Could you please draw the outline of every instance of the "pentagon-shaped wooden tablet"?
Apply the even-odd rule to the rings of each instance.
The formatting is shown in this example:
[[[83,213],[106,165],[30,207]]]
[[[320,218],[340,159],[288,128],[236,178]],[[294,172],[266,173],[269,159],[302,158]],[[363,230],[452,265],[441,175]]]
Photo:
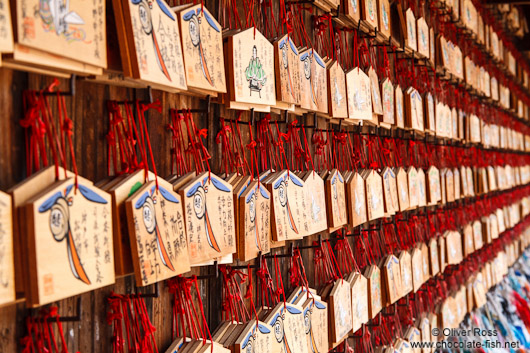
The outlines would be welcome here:
[[[330,117],[337,118],[348,118],[347,96],[346,87],[346,76],[340,64],[336,61],[333,61],[327,65],[328,71],[327,77],[328,81],[328,113]]]
[[[329,317],[329,328],[330,334],[329,339],[330,349],[342,341],[348,334],[352,328],[351,285],[347,280],[339,279],[334,283],[328,299]]]
[[[378,266],[374,265],[371,265],[366,267],[364,274],[368,281],[368,291],[369,315],[372,320],[381,310],[383,306],[382,290],[381,281],[381,272]]]
[[[401,251],[398,256],[400,264],[402,284],[402,296],[406,295],[413,291],[413,282],[412,265],[411,254],[407,251]]]
[[[11,196],[0,191],[0,284],[0,305],[14,301],[16,299],[15,294],[15,276],[14,267],[13,234],[13,223],[12,203]]]
[[[226,80],[223,49],[222,28],[205,6],[197,4],[178,13],[182,46],[182,51],[184,62],[184,68],[186,75],[186,80],[188,88],[224,93],[226,92]]]
[[[180,189],[184,210],[184,214],[190,257],[191,265],[232,254],[236,251],[234,208],[232,192],[232,185],[212,173],[204,172],[193,179]]]
[[[280,343],[276,340],[274,331],[272,327],[266,323],[252,319],[249,322],[236,340],[233,346],[234,352],[238,353],[255,352],[264,352],[281,353],[283,348]]]
[[[371,85],[370,77],[363,72],[360,68],[355,68],[346,73],[346,81],[349,119],[362,120],[372,120],[372,108]]]
[[[344,179],[341,173],[337,169],[333,169],[330,173],[326,180],[326,195],[329,229],[336,229],[341,227],[347,223],[347,213],[345,195],[345,190]]]
[[[310,235],[318,233],[327,229],[327,219],[326,196],[324,182],[320,176],[315,172],[311,171],[303,178],[305,195],[304,195],[306,207],[308,207],[308,231],[307,235]]]
[[[267,316],[264,322],[271,326],[276,341],[281,347],[280,352],[285,353],[294,352],[309,353],[305,331],[303,311],[302,307],[297,305],[280,302],[276,306]]]
[[[354,272],[351,284],[352,329],[354,333],[360,329],[362,325],[369,321],[368,287],[368,281],[364,275],[358,272]]]
[[[298,50],[291,37],[287,34],[286,34],[274,43],[275,57],[276,89],[276,94],[277,100],[285,103],[296,104],[300,103],[300,89],[301,79],[300,75],[299,54]]]
[[[31,296],[27,298],[29,305],[42,305],[111,284],[115,282],[112,236],[111,200],[108,194],[79,179],[77,190],[73,179],[67,179],[55,183],[26,203],[26,216],[28,220],[28,249]]]
[[[158,179],[158,189],[155,181],[150,181],[136,191],[126,202],[127,217],[129,225],[129,231],[134,269],[137,285],[144,286],[190,271],[190,264],[181,197],[172,190],[172,186],[163,179]]]

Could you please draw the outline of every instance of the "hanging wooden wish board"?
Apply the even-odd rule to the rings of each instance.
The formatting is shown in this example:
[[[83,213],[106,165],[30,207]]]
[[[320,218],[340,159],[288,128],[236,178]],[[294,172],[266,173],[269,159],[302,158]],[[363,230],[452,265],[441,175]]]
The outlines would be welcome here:
[[[410,166],[407,172],[408,189],[409,199],[409,208],[414,208],[418,206],[418,198],[419,194],[418,175],[417,170],[414,166]]]
[[[67,179],[55,183],[45,191],[31,199],[26,206],[26,214],[28,221],[28,250],[30,281],[30,295],[26,298],[29,305],[42,305],[111,284],[115,282],[112,237],[112,223],[110,195],[79,179],[77,191],[75,190],[74,179]]]
[[[384,202],[383,185],[381,176],[376,172],[372,168],[367,174],[365,181],[366,206],[367,210],[368,220],[371,221],[380,218],[384,217]]]
[[[228,62],[230,89],[230,99],[235,102],[270,106],[274,106],[276,102],[274,60],[274,47],[255,27],[250,28],[228,37]]]
[[[436,239],[432,238],[429,241],[428,245],[430,264],[430,270],[431,268],[430,276],[434,277],[435,276],[440,272],[440,262],[438,254],[439,249],[438,248],[438,243]]]
[[[433,96],[430,92],[427,92],[424,96],[425,106],[425,110],[424,114],[425,118],[425,131],[434,134],[436,130],[435,115],[435,104]]]
[[[416,327],[414,326],[410,326],[405,332],[405,337],[406,341],[410,343],[414,342],[419,343],[421,342],[421,334],[420,330]],[[421,348],[411,348],[411,350],[415,353],[421,353]]]
[[[440,266],[440,272],[442,273],[445,269],[447,264],[446,257],[446,242],[445,237],[441,236],[438,239],[439,252]]]
[[[352,294],[350,282],[339,278],[335,283],[330,293],[328,305],[329,311],[329,326],[330,340],[329,338],[330,349],[343,340],[352,329],[352,317],[351,294]]]
[[[405,106],[407,121],[407,127],[411,128],[411,129],[423,132],[424,130],[423,104],[422,97],[416,89],[409,87],[405,93]]]
[[[259,321],[257,324],[255,319],[249,321],[239,336],[235,341],[233,348],[236,353],[261,352],[269,352],[278,353],[282,352],[282,347],[275,337],[275,332],[271,326],[264,322]]]
[[[423,262],[421,250],[417,246],[411,250],[412,277],[413,283],[413,291],[416,292],[420,288],[423,283],[423,271],[422,266]]]
[[[417,42],[417,37],[416,20],[413,12],[411,8],[408,8],[405,13],[406,29],[406,33],[405,35],[406,41],[405,43],[408,48],[414,50],[414,51],[418,51]]]
[[[483,247],[483,240],[482,225],[480,221],[476,220],[473,224],[473,229],[474,249],[477,250]]]
[[[234,209],[234,205],[232,193],[232,185],[212,173],[206,172],[200,174],[180,189],[183,204],[190,259],[192,265],[224,256],[236,252]]]
[[[13,245],[13,224],[12,201],[11,196],[0,191],[0,305],[14,301],[16,299],[15,292],[14,254]]]
[[[395,124],[395,115],[394,98],[395,94],[393,85],[389,78],[385,78],[381,84],[382,102],[383,114],[381,122],[381,125],[389,127]]]
[[[265,254],[270,251],[270,233],[271,198],[270,194],[265,185],[259,184],[254,180],[246,189],[238,200],[239,204],[239,211],[240,233],[239,242],[240,248],[238,252],[238,256],[241,261],[248,261],[257,257],[259,253]]]
[[[365,195],[365,186],[364,179],[355,171],[354,174],[350,180],[346,185],[346,196],[347,201],[349,217],[349,224],[353,227],[355,227],[366,222],[367,222],[366,198]]]
[[[298,104],[300,101],[300,89],[301,79],[300,75],[299,54],[298,50],[295,45],[290,36],[287,34],[274,43],[275,57],[276,89],[276,94],[277,100],[291,104]]]
[[[172,185],[162,179],[158,179],[158,191],[155,181],[150,181],[137,190],[126,202],[126,206],[132,255],[137,285],[144,286],[190,271],[190,262],[188,252],[188,244],[186,240],[185,219],[183,215],[181,197],[172,190]]]
[[[226,80],[223,50],[222,28],[206,7],[201,4],[186,8],[178,14],[180,25],[182,45],[182,51],[186,76],[187,88],[224,93],[226,92]]]
[[[418,205],[419,207],[423,207],[427,205],[426,180],[425,172],[422,168],[418,168],[417,171],[418,196]]]
[[[379,81],[377,74],[373,67],[370,67],[368,74],[371,84],[371,89],[372,103],[373,113],[377,115],[383,115],[383,108],[380,88]]]
[[[187,90],[186,81],[177,16],[170,8],[164,0],[157,1],[155,5],[146,1],[128,0],[121,0],[124,16],[124,28],[127,33],[126,37],[130,60],[130,70],[132,77],[159,88],[176,91]],[[124,58],[122,53],[122,63]]]
[[[346,89],[346,76],[338,61],[332,61],[328,66],[327,78],[328,82],[328,106],[329,116],[335,118],[348,118],[347,96]]]
[[[280,352],[283,353],[296,352],[309,353],[305,332],[304,316],[302,306],[280,302],[276,306],[267,316],[264,321],[271,326],[275,339],[281,345]]]
[[[389,255],[383,263],[383,278],[385,282],[386,294],[386,300],[387,304],[392,304],[396,302],[402,295],[402,290],[401,267],[398,258],[394,255]]]
[[[344,179],[342,175],[338,170],[334,169],[330,173],[326,180],[326,202],[328,213],[327,217],[330,230],[331,229],[336,229],[343,226],[347,223],[347,216]]]
[[[267,181],[267,187],[272,196],[272,212],[271,216],[272,228],[272,236],[275,241],[282,241],[302,238],[305,235],[302,222],[302,204],[304,201],[304,182],[292,172],[285,170],[272,177],[274,178]]]
[[[365,268],[364,275],[367,279],[368,283],[368,293],[369,315],[372,320],[381,310],[383,305],[382,296],[381,276],[381,272],[378,266],[374,265],[370,265]]]
[[[0,12],[0,53],[9,53],[13,52],[14,47],[13,40],[13,30],[11,18],[10,3],[9,1],[5,1],[1,3]]]
[[[395,89],[395,126],[399,128],[404,128],[405,126],[405,114],[403,92],[400,86],[398,84]]]
[[[417,21],[417,26],[418,48],[418,53],[423,56],[428,58],[429,56],[429,29],[427,24],[424,18],[420,17]]]
[[[316,234],[327,229],[328,228],[327,217],[326,196],[324,182],[317,172],[310,172],[303,178],[304,184],[304,197],[306,206],[309,207],[308,216],[308,235]]]
[[[328,351],[329,347],[328,322],[328,308],[326,303],[316,298],[309,297],[302,306],[303,309],[305,332],[307,340],[308,353],[323,353]]]
[[[372,109],[371,82],[369,76],[364,73],[360,68],[355,68],[346,73],[347,98],[348,102],[348,115],[350,119],[361,120],[372,120]]]
[[[404,250],[399,253],[398,258],[400,265],[401,273],[402,287],[401,296],[404,296],[413,291],[412,267],[411,255],[408,251]]]
[[[356,272],[353,274],[353,278],[351,282],[351,297],[352,319],[352,333],[358,331],[361,327],[361,326],[369,321],[368,292],[368,282],[366,278],[362,273]]]
[[[394,173],[393,169],[389,167],[385,167],[382,172],[383,188],[384,193],[384,197],[385,213],[391,215],[398,211],[398,196],[396,180],[396,176]]]
[[[400,167],[396,173],[396,177],[398,193],[399,209],[401,213],[406,210],[410,207],[409,196],[408,176],[406,171]]]
[[[456,231],[452,231],[447,233],[446,237],[447,263],[450,264],[455,265],[459,263],[463,260],[462,243],[461,234]]]
[[[378,0],[378,11],[379,11],[378,15],[379,23],[378,27],[379,31],[384,37],[385,39],[391,37],[391,21],[390,4],[390,0]]]
[[[362,20],[366,21],[366,22],[370,28],[371,29],[378,27],[378,19],[377,0],[363,0],[361,1],[362,5]]]
[[[314,49],[310,48],[300,53],[300,74],[301,84],[303,87],[302,92],[309,93],[302,96],[300,99],[301,108],[328,114],[327,70],[325,63],[319,55]]]
[[[54,54],[103,68],[107,67],[105,13],[105,2],[76,2],[25,0],[16,3],[14,11],[16,21],[16,31],[17,35],[16,42],[25,46]],[[10,10],[5,4],[3,10]]]
[[[360,21],[361,15],[360,0],[348,0],[343,2],[345,17],[351,22],[355,24],[356,24]]]
[[[429,259],[430,257],[430,253],[429,248],[423,241],[420,246],[420,249],[422,253],[422,269],[423,273],[422,277],[423,279],[423,283],[427,282],[431,276],[430,265]]]
[[[112,197],[113,205],[112,210],[114,242],[114,257],[116,273],[119,276],[128,274],[134,271],[131,254],[130,241],[128,230],[126,203],[127,198],[131,197],[145,182],[145,170],[139,170],[132,173],[122,180],[107,190]],[[154,174],[149,173],[148,180],[154,180]]]

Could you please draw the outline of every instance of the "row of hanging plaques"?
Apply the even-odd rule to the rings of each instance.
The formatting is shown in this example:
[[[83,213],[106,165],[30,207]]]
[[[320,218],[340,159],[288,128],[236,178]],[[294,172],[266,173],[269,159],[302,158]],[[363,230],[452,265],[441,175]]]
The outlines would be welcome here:
[[[114,283],[115,276],[134,272],[138,285],[145,286],[189,271],[191,267],[211,264],[213,260],[232,264],[234,254],[240,260],[247,261],[268,252],[270,248],[284,245],[286,240],[294,240],[324,231],[334,231],[345,226],[354,227],[360,224],[420,206],[432,205],[495,190],[501,190],[526,183],[530,176],[528,167],[502,167],[441,169],[432,166],[426,171],[420,168],[386,168],[380,173],[370,169],[356,172],[335,170],[320,173],[284,171],[263,173],[260,182],[244,176],[231,175],[225,180],[212,173],[192,173],[166,180],[148,173],[147,180],[144,170],[110,179],[96,185],[78,176],[77,188],[72,174],[61,169],[59,173],[67,178],[57,181],[54,166],[44,169],[14,187],[0,199],[2,243],[4,252],[2,268],[9,295],[3,296],[6,303],[14,299],[12,247],[22,255],[15,267],[18,292],[25,291],[29,306],[44,304]],[[513,208],[505,221],[487,222],[500,225],[491,234],[502,232],[504,224],[513,225],[519,221],[517,208]],[[20,234],[20,241],[12,242],[12,234]],[[525,202],[525,211],[530,208]]]
[[[371,265],[362,273],[355,271],[318,291],[308,287],[296,287],[286,300],[272,307],[261,307],[256,314],[259,321],[253,319],[245,323],[224,320],[212,334],[214,352],[326,352],[338,346],[349,335],[356,332],[371,319],[375,318],[385,306],[395,303],[400,298],[419,289],[428,279],[444,269],[446,264],[457,264],[463,260],[463,253],[455,254],[453,247],[462,246],[459,232],[448,232],[438,240],[432,239],[428,245],[422,243],[408,251],[403,251],[396,256],[390,255],[383,259],[380,266]],[[439,338],[431,332],[435,328],[456,328],[469,312],[486,304],[486,292],[502,280],[525,246],[530,240],[530,232],[528,228],[521,237],[508,245],[488,261],[461,286],[431,311],[423,312],[417,320],[403,332],[403,337],[394,337],[392,344],[385,352],[412,352],[411,342],[436,342]],[[196,349],[200,352],[210,351],[211,347],[206,344],[207,349],[200,350],[205,344],[181,337],[175,340],[166,352],[171,353]]]

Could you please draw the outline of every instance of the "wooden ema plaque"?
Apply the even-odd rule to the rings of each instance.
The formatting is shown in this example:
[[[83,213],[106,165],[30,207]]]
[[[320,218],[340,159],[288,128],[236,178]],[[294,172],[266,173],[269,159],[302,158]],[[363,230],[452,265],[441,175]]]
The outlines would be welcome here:
[[[366,204],[368,220],[370,221],[384,217],[384,203],[383,186],[381,176],[373,170],[370,170],[367,174],[365,181],[366,197]]]
[[[425,107],[424,111],[425,121],[425,131],[434,134],[436,130],[435,115],[435,104],[434,99],[431,93],[427,92],[424,96]]]
[[[426,178],[424,170],[422,168],[418,168],[417,171],[418,196],[418,206],[421,207],[425,207],[427,204],[426,182]]]
[[[416,168],[412,166],[410,166],[407,172],[408,187],[409,201],[409,208],[414,208],[418,206],[419,185],[418,184],[418,174]]]
[[[228,39],[228,66],[230,90],[230,100],[241,103],[275,106],[276,102],[274,60],[274,47],[256,28],[252,27],[227,38]]]
[[[358,272],[354,272],[351,284],[351,297],[352,319],[352,332],[357,332],[361,327],[361,326],[369,321],[368,286],[368,281],[364,275]]]
[[[455,201],[454,192],[454,178],[453,173],[451,169],[446,169],[445,174],[445,178],[446,188],[445,186],[446,194],[446,202],[453,202]]]
[[[365,193],[365,186],[364,179],[355,171],[350,180],[346,185],[346,198],[348,207],[349,223],[352,227],[355,227],[366,222],[367,222],[366,200]]]
[[[234,209],[234,205],[232,193],[232,185],[212,173],[204,172],[192,180],[182,188],[180,192],[183,203],[187,237],[190,256],[190,263],[194,265],[206,261],[232,254],[236,251]]]
[[[16,4],[14,13],[16,20],[16,31],[17,35],[16,42],[26,46],[89,64],[101,67],[107,67],[105,15],[105,2],[101,1],[95,2],[75,2],[24,0]],[[9,12],[9,7],[4,3],[3,10]],[[8,24],[4,22],[4,27]]]
[[[13,224],[12,201],[11,196],[0,191],[0,305],[12,302],[16,299],[15,292],[14,254],[13,245]]]
[[[463,259],[461,234],[457,231],[447,232],[446,238],[447,262],[449,264],[455,265],[461,262]]]
[[[301,83],[299,59],[299,52],[288,33],[274,43],[275,57],[276,91],[276,96],[279,101],[290,104],[298,104],[300,101],[300,87]]]
[[[328,324],[328,308],[326,303],[320,300],[309,297],[302,306],[303,310],[305,332],[307,340],[308,352],[311,353],[324,353],[328,351],[329,347]]]
[[[429,56],[429,29],[427,24],[424,18],[420,17],[417,21],[417,33],[418,43],[417,47],[418,49],[418,53],[423,56],[428,58]]]
[[[430,262],[430,268],[431,270],[430,275],[433,277],[437,275],[440,271],[440,261],[438,253],[439,249],[438,248],[438,243],[436,239],[432,238],[429,241],[428,246]]]
[[[422,97],[416,89],[409,87],[405,93],[405,106],[407,122],[406,121],[406,126],[414,130],[423,132],[424,130],[423,104]]]
[[[2,1],[0,4],[0,53],[9,53],[13,52],[14,47],[13,40],[13,30],[11,18],[10,3],[9,1]]]
[[[270,244],[271,196],[265,185],[252,181],[238,200],[239,204],[239,213],[240,231],[239,244],[241,248],[238,252],[238,256],[240,260],[245,262],[257,257],[259,253],[265,254],[270,251]]]
[[[400,265],[399,260],[395,255],[389,255],[386,259],[383,264],[383,279],[385,283],[386,291],[386,303],[391,304],[395,303],[402,295],[402,288],[401,269]]]
[[[359,4],[360,0],[348,0],[343,2],[344,9],[344,13],[346,18],[353,23],[356,24],[359,22],[361,15],[361,10]]]
[[[421,333],[417,327],[411,326],[406,330],[405,334],[405,338],[409,343],[414,342],[421,342]],[[411,348],[411,350],[415,353],[421,353],[421,348]]]
[[[73,178],[54,183],[45,191],[36,196],[27,203],[25,213],[28,220],[28,251],[30,282],[30,295],[26,298],[29,305],[42,305],[96,289],[115,282],[112,236],[111,196],[80,179],[76,191]]]
[[[355,68],[346,73],[347,101],[348,99],[348,115],[350,119],[361,120],[372,120],[372,108],[371,85],[370,77],[363,72],[360,68]]]
[[[367,25],[372,29],[378,27],[378,19],[377,0],[363,0],[361,1],[362,9],[362,13],[361,11],[362,19],[362,20],[366,21]]]
[[[460,178],[460,174],[458,168],[454,168],[453,171],[454,196],[455,200],[457,200],[461,198],[461,193]]]
[[[190,271],[190,262],[188,252],[188,245],[186,240],[185,221],[182,212],[182,206],[181,197],[176,193],[172,191],[172,185],[162,179],[158,179],[159,187],[157,191],[155,181],[150,181],[136,191],[126,202],[126,206],[133,263],[137,285],[144,286]]]
[[[271,217],[272,223],[272,236],[275,241],[282,241],[302,238],[305,234],[302,228],[302,218],[304,195],[305,190],[303,181],[292,172],[285,170],[274,177],[274,179],[267,182],[267,186],[272,196],[272,213]]]
[[[420,249],[422,253],[422,267],[423,275],[422,273],[423,283],[427,282],[430,278],[430,269],[429,262],[430,252],[428,247],[425,243],[421,242]]]
[[[304,184],[304,196],[306,207],[309,207],[307,224],[308,226],[308,230],[307,235],[312,235],[327,230],[328,226],[326,212],[327,214],[326,200],[326,196],[324,182],[318,173],[311,171],[303,178]]]
[[[421,333],[421,341],[426,342],[430,342],[431,340],[431,332],[430,323],[428,318],[426,314],[422,314],[422,318],[419,320],[418,327]],[[432,350],[428,347],[423,347],[422,352],[425,353],[430,353],[431,351]]]
[[[394,87],[391,81],[386,77],[381,84],[382,102],[383,114],[382,118],[381,123],[384,126],[390,127],[395,124],[395,116],[394,95],[395,97]]]
[[[468,257],[467,256],[474,252],[475,248],[474,247],[474,241],[473,228],[471,224],[469,223],[464,226],[463,231],[463,244],[464,256]]]
[[[418,51],[417,41],[417,37],[416,20],[413,12],[410,8],[405,11],[406,32],[405,35],[405,45],[410,49],[414,51]]]
[[[306,93],[301,96],[300,102],[301,108],[322,113],[328,113],[327,73],[326,65],[317,52],[312,48],[301,52],[299,57],[300,61],[300,75],[302,88],[301,91]]]
[[[389,38],[391,35],[391,23],[390,0],[378,0],[378,10],[379,10],[378,14],[379,24],[378,28],[380,32],[385,38]]]
[[[327,78],[328,82],[328,106],[329,116],[335,118],[348,118],[347,96],[346,89],[346,76],[338,61],[332,61],[328,66]]]
[[[397,191],[396,176],[393,170],[389,167],[385,167],[382,172],[383,188],[384,193],[384,197],[385,213],[389,215],[395,214],[398,210],[398,196]]]
[[[480,221],[476,220],[473,224],[473,229],[474,249],[477,250],[483,247],[483,240],[482,225]]]
[[[376,72],[372,66],[368,71],[368,75],[370,79],[371,90],[372,104],[373,113],[377,115],[383,115],[383,107],[382,103],[381,92],[379,84],[379,80]]]
[[[420,288],[423,283],[423,271],[422,267],[423,263],[423,255],[421,250],[417,246],[411,250],[411,259],[412,273],[413,291],[416,292]]]
[[[194,6],[186,8],[178,14],[182,44],[182,53],[184,60],[184,68],[186,75],[186,80],[188,88],[203,90],[206,92],[215,92],[226,93],[226,80],[223,50],[222,28],[205,6],[199,4]]]
[[[332,287],[328,300],[329,316],[329,349],[333,348],[345,338],[352,329],[352,305],[351,297],[352,293],[351,288],[351,284],[346,280],[338,279]]]
[[[371,265],[365,268],[364,276],[367,278],[368,284],[368,292],[369,314],[371,320],[381,311],[383,304],[382,298],[381,277],[381,273],[379,267],[375,265]]]
[[[282,352],[282,345],[274,337],[275,333],[270,325],[260,321],[256,325],[256,320],[254,319],[249,321],[233,345],[233,352],[239,353],[258,352],[267,352],[278,353]]]
[[[475,281],[473,283],[473,295],[476,307],[479,308],[486,304],[487,300],[486,295],[485,283],[481,272],[479,272],[476,277]]]
[[[404,103],[403,92],[400,86],[398,84],[395,89],[395,126],[399,128],[404,128],[405,126],[405,116]]]
[[[401,166],[396,174],[396,178],[398,193],[399,211],[402,212],[408,209],[410,205],[409,198],[409,193],[408,178],[407,173]]]
[[[440,312],[441,316],[442,327],[447,328],[452,328],[457,327],[458,323],[456,321],[456,317],[454,314],[454,299],[452,296],[448,296],[443,303],[442,303]]]
[[[145,1],[131,0],[133,1],[121,0],[124,14],[124,24],[126,31],[127,48],[129,49],[130,63],[130,69],[132,77],[153,85],[153,86],[175,91],[186,90],[186,78],[184,68],[177,15],[171,10],[164,0],[157,1],[156,4]]]
[[[401,292],[401,296],[404,296],[408,294],[413,291],[412,267],[412,262],[410,253],[405,250],[399,253],[398,258],[400,265],[402,285],[401,286],[402,290]]]
[[[280,353],[295,353],[293,352],[309,353],[305,332],[304,316],[302,307],[294,304],[280,302],[276,306],[267,316],[267,317],[264,321],[272,327],[272,331],[276,342],[280,345]]]
[[[134,194],[145,182],[145,170],[139,170],[127,176],[127,177],[109,189],[108,190],[113,200],[112,215],[113,223],[114,257],[116,272],[118,276],[126,275],[134,271],[131,254],[130,239],[128,231],[126,204],[126,200]],[[149,179],[153,180],[155,176],[149,173]]]
[[[446,255],[446,244],[445,237],[441,236],[438,240],[439,246],[440,269],[441,274],[445,269],[447,264]]]
[[[326,188],[326,196],[328,215],[327,214],[328,219],[329,229],[336,229],[341,227],[347,223],[347,216],[345,194],[344,180],[341,173],[337,170],[333,168],[325,182]]]
[[[493,213],[489,216],[489,220],[491,231],[491,237],[492,239],[496,239],[500,236],[499,235],[498,223],[496,215]]]

